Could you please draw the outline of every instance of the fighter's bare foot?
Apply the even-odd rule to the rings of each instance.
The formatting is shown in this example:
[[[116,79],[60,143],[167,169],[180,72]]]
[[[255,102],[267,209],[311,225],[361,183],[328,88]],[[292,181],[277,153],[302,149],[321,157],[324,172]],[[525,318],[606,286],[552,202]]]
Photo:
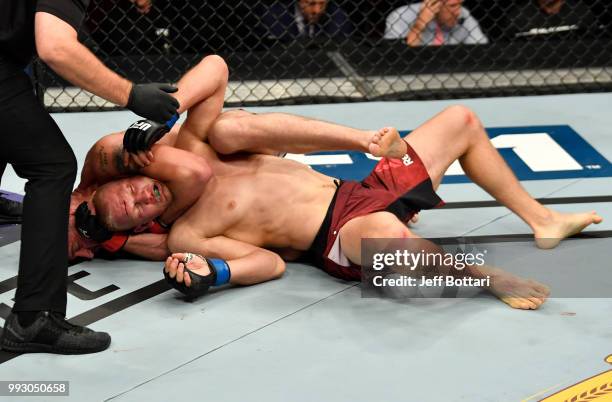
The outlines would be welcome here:
[[[383,127],[375,134],[374,134],[368,147],[369,151],[373,156],[401,159],[407,152],[406,144],[402,139],[397,129],[390,127]]]
[[[563,239],[579,233],[588,226],[592,224],[598,224],[602,222],[603,218],[597,215],[595,211],[584,213],[562,213],[551,210],[550,216],[541,223],[533,227],[535,240],[537,247],[544,249],[550,249],[556,247]]]
[[[487,273],[490,277],[490,285],[489,290],[502,301],[511,307],[516,309],[533,310],[538,308],[545,302],[551,291],[544,285],[533,280],[524,279],[497,268],[493,268]]]

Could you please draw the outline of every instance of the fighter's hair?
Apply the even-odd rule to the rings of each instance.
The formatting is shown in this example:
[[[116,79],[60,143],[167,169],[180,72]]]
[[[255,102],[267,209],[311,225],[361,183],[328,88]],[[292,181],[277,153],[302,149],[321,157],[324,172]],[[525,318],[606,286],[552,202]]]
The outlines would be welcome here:
[[[112,192],[112,182],[110,182],[98,187],[94,195],[92,200],[96,211],[96,215],[99,222],[106,227],[109,231],[119,231],[121,230],[116,223],[116,220],[111,209],[108,207],[110,206],[108,202],[105,202],[104,198],[105,194]]]

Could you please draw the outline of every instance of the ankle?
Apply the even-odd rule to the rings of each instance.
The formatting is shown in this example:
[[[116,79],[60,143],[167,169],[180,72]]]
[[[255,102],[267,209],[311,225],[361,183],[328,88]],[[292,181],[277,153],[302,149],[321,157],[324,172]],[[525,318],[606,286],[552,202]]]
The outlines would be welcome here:
[[[16,313],[17,315],[18,321],[20,326],[26,328],[24,327],[28,327],[33,324],[36,319],[38,315],[39,311],[22,311]]]
[[[359,145],[363,152],[369,152],[369,145],[371,144],[373,136],[378,133],[377,132],[376,130],[369,130],[363,132],[364,134],[360,136]]]
[[[541,211],[534,211],[533,216],[528,223],[533,229],[549,225],[554,221],[554,212],[548,208],[542,207]]]

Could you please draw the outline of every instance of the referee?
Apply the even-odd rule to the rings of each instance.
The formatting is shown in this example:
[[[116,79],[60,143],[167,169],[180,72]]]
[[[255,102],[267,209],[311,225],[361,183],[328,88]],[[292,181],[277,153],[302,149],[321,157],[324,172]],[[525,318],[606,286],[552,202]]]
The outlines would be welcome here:
[[[89,0],[0,0],[0,122],[0,177],[7,163],[11,163],[16,173],[27,181],[25,186],[18,281],[14,306],[4,325],[1,343],[2,350],[21,353],[38,352],[69,354],[82,354],[102,351],[109,346],[111,339],[108,334],[72,324],[66,321],[68,244],[67,237],[69,201],[77,170],[77,163],[73,152],[57,125],[36,98],[30,81],[24,70],[36,51],[39,57],[58,74],[72,83],[118,105],[125,106],[137,114],[159,122],[166,122],[178,111],[178,102],[167,93],[177,91],[174,87],[161,84],[134,84],[111,71],[77,40],[77,32],[86,12]]]

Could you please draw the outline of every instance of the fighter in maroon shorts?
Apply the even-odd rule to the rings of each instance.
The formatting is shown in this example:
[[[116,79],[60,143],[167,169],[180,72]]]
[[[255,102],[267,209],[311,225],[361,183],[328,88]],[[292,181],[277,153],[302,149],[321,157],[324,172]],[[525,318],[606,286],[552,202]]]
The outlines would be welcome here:
[[[382,211],[390,212],[405,224],[421,210],[435,208],[444,204],[435,192],[426,169],[416,152],[407,144],[407,154],[400,159],[382,158],[368,177],[361,181],[337,182],[338,188],[330,204],[324,220],[309,250],[315,263],[331,275],[347,280],[361,280],[361,267],[347,258],[342,252],[341,242],[338,234],[345,224],[355,218]]]
[[[600,222],[601,218],[594,213],[562,214],[542,206],[525,191],[490,142],[479,120],[468,108],[457,106],[447,109],[414,131],[403,141],[395,129],[385,128],[372,136],[368,149],[374,156],[386,156],[362,183],[350,182],[339,185],[336,179],[321,174],[298,162],[260,154],[220,158],[195,134],[182,147],[205,157],[212,170],[212,175],[194,205],[175,222],[168,237],[168,247],[174,254],[166,260],[165,274],[176,287],[191,295],[203,294],[208,285],[227,282],[244,285],[257,283],[282,276],[285,268],[284,261],[313,250],[319,255],[319,266],[334,275],[347,279],[359,279],[362,238],[393,238],[418,237],[404,225],[410,215],[421,209],[434,207],[441,202],[434,192],[450,164],[458,159],[469,177],[524,220],[532,228],[538,247],[554,247],[559,240],[578,232],[590,224]],[[496,280],[490,290],[514,308],[536,309],[547,297],[546,287],[534,282],[524,280],[492,268],[482,268],[478,274],[490,276]],[[131,221],[156,218],[153,214],[166,209],[173,198],[165,196],[154,200],[157,210],[149,209],[150,216],[137,216]],[[100,217],[108,223],[111,218],[125,213],[122,205],[111,206]],[[100,186],[96,194],[96,205],[107,204],[113,191]],[[191,253],[217,258],[207,262]],[[162,183],[160,193],[167,193]]]
[[[211,159],[210,164],[214,174],[200,198],[174,225],[168,239],[169,249],[175,253],[166,260],[165,271],[168,278],[187,293],[203,285],[216,284],[215,272],[219,266],[231,283],[247,285],[279,277],[284,271],[285,265],[281,256],[287,257],[287,251],[297,252],[316,251],[320,253],[319,266],[334,275],[349,279],[359,279],[362,238],[393,238],[418,237],[404,225],[411,214],[421,209],[434,207],[442,202],[434,193],[449,165],[458,159],[469,177],[524,220],[532,228],[538,247],[552,248],[562,239],[580,231],[589,224],[601,222],[601,218],[593,212],[573,214],[564,214],[553,211],[538,203],[523,189],[490,141],[478,118],[467,108],[456,106],[447,109],[415,130],[402,141],[397,130],[390,128],[381,129],[372,139],[368,149],[374,156],[385,156],[368,178],[360,183],[349,182],[338,186],[338,181],[295,162],[264,155],[252,155],[241,159],[225,160]],[[488,289],[514,308],[534,309],[543,303],[548,293],[544,285],[519,278],[494,268],[482,267],[477,274],[491,276],[493,285]],[[221,258],[221,263],[208,264],[191,253]]]

